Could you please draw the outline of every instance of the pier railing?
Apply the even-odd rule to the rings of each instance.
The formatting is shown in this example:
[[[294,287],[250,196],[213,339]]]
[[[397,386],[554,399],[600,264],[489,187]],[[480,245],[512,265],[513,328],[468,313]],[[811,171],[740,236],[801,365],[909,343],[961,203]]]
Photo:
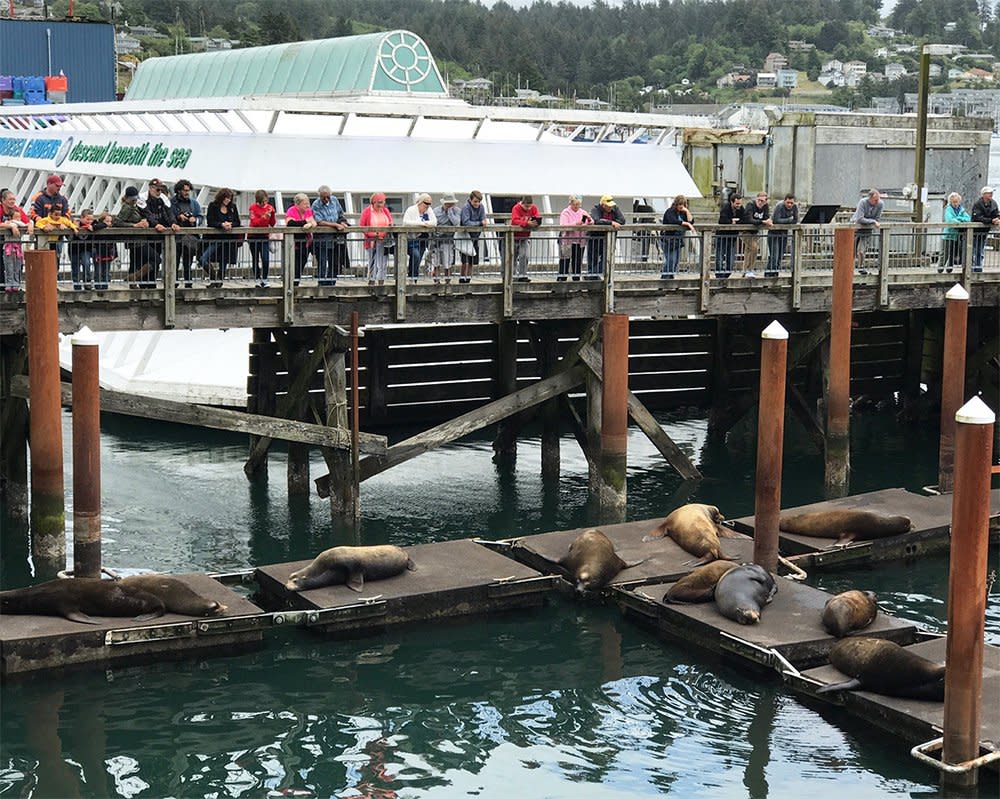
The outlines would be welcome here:
[[[597,312],[613,312],[620,291],[696,292],[699,300],[688,312],[709,312],[714,293],[751,285],[790,297],[789,311],[800,309],[803,287],[829,283],[832,272],[834,225],[802,225],[769,227],[700,225],[694,230],[647,225],[565,227],[544,224],[524,237],[525,230],[501,224],[483,228],[476,240],[468,237],[469,228],[352,228],[339,235],[298,228],[242,228],[223,233],[209,227],[162,233],[134,228],[112,228],[82,240],[71,235],[40,232],[20,240],[21,248],[52,247],[58,251],[58,276],[62,302],[88,298],[89,291],[100,297],[163,298],[165,327],[174,326],[177,305],[220,297],[219,292],[234,299],[281,298],[283,324],[295,324],[295,299],[360,294],[395,297],[394,321],[407,320],[406,295],[458,289],[462,251],[474,260],[468,291],[502,292],[502,317],[513,317],[516,298],[528,291],[537,300],[539,287],[520,285],[531,281],[566,285],[601,297]],[[967,287],[978,281],[996,282],[1000,272],[997,236],[977,225],[887,223],[877,230],[856,234],[855,265],[877,289],[877,307],[888,307],[890,286],[925,284],[948,272]],[[381,274],[371,272],[373,247],[366,248],[366,233],[384,235],[380,242],[393,245]],[[7,239],[3,248],[8,277],[14,272],[18,241]],[[330,274],[320,274],[320,252],[328,248],[333,266]],[[4,296],[4,306],[18,300],[16,281]]]

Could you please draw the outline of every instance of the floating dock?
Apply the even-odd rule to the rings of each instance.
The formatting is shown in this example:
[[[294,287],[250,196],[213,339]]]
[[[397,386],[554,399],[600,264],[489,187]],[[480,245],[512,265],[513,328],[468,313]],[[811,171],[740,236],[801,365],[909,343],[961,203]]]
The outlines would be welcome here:
[[[389,579],[366,582],[360,594],[341,584],[299,592],[288,591],[284,586],[291,573],[310,564],[310,559],[257,568],[255,575],[267,606],[305,612],[306,625],[330,632],[347,632],[399,623],[539,606],[554,588],[555,580],[491,551],[470,539],[413,546],[405,549],[416,567]]]
[[[88,664],[130,663],[218,651],[229,653],[246,650],[261,645],[263,637],[262,629],[270,624],[260,608],[219,582],[204,574],[171,575],[182,581],[198,594],[226,605],[227,609],[223,615],[209,618],[197,618],[169,613],[150,621],[135,621],[129,618],[94,617],[97,624],[84,624],[53,616],[4,615],[0,631],[0,660],[3,676]]]
[[[637,565],[620,572],[609,584],[613,587],[634,586],[675,580],[692,570],[699,559],[684,550],[669,538],[660,538],[645,542],[641,540],[662,521],[662,518],[599,526],[600,530],[611,540],[618,555],[626,562],[643,561]],[[582,533],[592,527],[545,533],[493,542],[481,541],[483,545],[502,553],[532,568],[545,573],[562,575],[564,571],[559,562],[567,553],[572,542]],[[737,561],[753,561],[753,539],[739,533],[734,537],[721,539],[722,550],[730,558]]]
[[[814,503],[784,510],[781,515],[830,510],[867,510],[886,515],[906,515],[912,520],[913,528],[909,533],[872,540],[856,541],[840,547],[831,539],[779,533],[780,554],[805,570],[861,565],[865,563],[912,558],[924,554],[947,552],[950,544],[950,531],[952,512],[952,494],[928,496],[894,488]],[[990,527],[995,536],[1000,518],[1000,489],[992,489]],[[754,516],[746,516],[727,522],[734,530],[752,536],[754,531]]]

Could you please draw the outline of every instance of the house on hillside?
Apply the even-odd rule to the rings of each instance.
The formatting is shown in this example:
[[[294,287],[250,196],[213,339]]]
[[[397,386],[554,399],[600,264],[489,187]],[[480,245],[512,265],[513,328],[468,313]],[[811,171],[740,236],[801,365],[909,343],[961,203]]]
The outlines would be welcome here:
[[[797,88],[798,73],[795,69],[783,68],[776,71],[776,84],[778,88],[793,89]]]
[[[981,68],[976,67],[968,70],[965,74],[966,79],[977,81],[988,81],[992,82],[994,79],[993,73]]]
[[[821,69],[823,73],[844,72],[844,63],[837,59],[831,59],[821,64]]]
[[[717,80],[716,84],[718,88],[742,88],[749,87],[752,83],[753,78],[750,72],[741,67],[735,67]]]
[[[893,62],[886,64],[885,71],[885,78],[890,81],[898,80],[907,74],[907,70],[902,64]]]
[[[773,72],[758,72],[756,75],[756,86],[759,88],[777,88],[777,75]]]
[[[844,63],[842,71],[847,75],[857,75],[858,77],[862,77],[866,75],[868,70],[867,64],[865,62],[857,60],[853,60]]]
[[[899,31],[890,27],[882,25],[870,25],[866,31],[867,35],[874,38],[878,38],[891,39],[898,35]]]
[[[801,40],[788,40],[788,49],[792,51],[804,52],[817,49],[816,48],[815,44]]]
[[[782,53],[772,52],[765,57],[763,64],[763,72],[768,73],[777,73],[778,70],[788,66],[788,59]]]

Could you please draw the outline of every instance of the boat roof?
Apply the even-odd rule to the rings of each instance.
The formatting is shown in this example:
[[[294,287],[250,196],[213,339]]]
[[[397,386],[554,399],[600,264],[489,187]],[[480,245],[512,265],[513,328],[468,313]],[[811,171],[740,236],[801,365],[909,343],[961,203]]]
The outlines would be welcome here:
[[[216,52],[151,58],[141,62],[126,93],[125,100],[136,100],[280,95],[285,96],[326,96],[396,94],[447,97],[447,89],[428,46],[418,35],[404,29],[363,35],[288,43]]]

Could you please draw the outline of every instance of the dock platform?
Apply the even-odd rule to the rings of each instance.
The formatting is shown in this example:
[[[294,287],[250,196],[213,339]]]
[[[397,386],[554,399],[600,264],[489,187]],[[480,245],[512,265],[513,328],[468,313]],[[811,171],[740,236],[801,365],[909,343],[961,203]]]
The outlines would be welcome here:
[[[823,607],[832,594],[791,580],[778,578],[778,590],[773,599],[762,611],[760,624],[742,625],[721,615],[712,601],[692,604],[673,604],[664,602],[664,595],[671,585],[639,586],[613,589],[612,596],[625,615],[667,637],[694,644],[715,653],[729,653],[769,668],[781,670],[783,659],[796,668],[826,662],[829,650],[838,640],[825,631],[821,623]],[[865,635],[889,639],[903,645],[915,642],[918,630],[914,625],[881,613],[865,631]]]
[[[305,611],[306,625],[330,632],[348,632],[360,629],[370,629],[397,623],[539,606],[554,588],[555,579],[494,552],[469,539],[405,547],[416,568],[388,579],[366,582],[360,594],[340,584],[301,592],[287,591],[284,585],[291,573],[307,565],[310,559],[257,568],[255,576],[268,606]]]
[[[782,555],[806,570],[850,566],[880,561],[904,559],[926,554],[949,551],[952,506],[952,494],[930,496],[914,493],[901,488],[893,488],[814,503],[781,511],[782,515],[836,509],[869,510],[888,515],[906,515],[912,520],[913,528],[909,533],[872,540],[857,541],[838,547],[832,539],[779,533],[779,547]],[[746,516],[727,522],[734,530],[752,536],[754,531],[754,516]],[[994,488],[991,492],[991,531],[995,533],[1000,513],[1000,490]]]
[[[609,584],[615,587],[632,586],[676,580],[691,571],[698,559],[678,546],[673,540],[666,537],[643,543],[642,538],[663,520],[659,518],[596,527],[611,540],[619,557],[628,562],[643,560],[640,564],[620,572]],[[562,575],[564,570],[557,564],[567,553],[572,542],[584,531],[595,528],[587,527],[490,542],[485,541],[481,543],[543,573]],[[753,539],[744,535],[721,539],[722,549],[727,556],[738,561],[753,561]]]
[[[205,574],[171,575],[182,581],[198,594],[226,605],[227,609],[223,616],[200,618],[169,613],[153,620],[135,621],[129,618],[94,617],[98,624],[84,624],[53,616],[4,615],[0,631],[0,662],[3,676],[89,664],[132,663],[182,655],[242,651],[261,645],[264,628],[271,625],[269,619],[259,607]]]
[[[943,727],[944,703],[885,696],[865,691],[837,692],[817,695],[816,690],[824,685],[841,682],[848,678],[831,665],[824,665],[798,674],[788,673],[783,674],[786,683],[797,693],[804,694],[817,701],[841,706],[849,712],[914,743],[923,743],[941,736]],[[986,645],[984,650],[980,737],[980,750],[983,755],[1000,749],[1000,648]],[[909,650],[935,662],[944,662],[946,654],[946,638],[939,637],[909,645]],[[990,767],[996,771],[1000,765],[995,761]]]

